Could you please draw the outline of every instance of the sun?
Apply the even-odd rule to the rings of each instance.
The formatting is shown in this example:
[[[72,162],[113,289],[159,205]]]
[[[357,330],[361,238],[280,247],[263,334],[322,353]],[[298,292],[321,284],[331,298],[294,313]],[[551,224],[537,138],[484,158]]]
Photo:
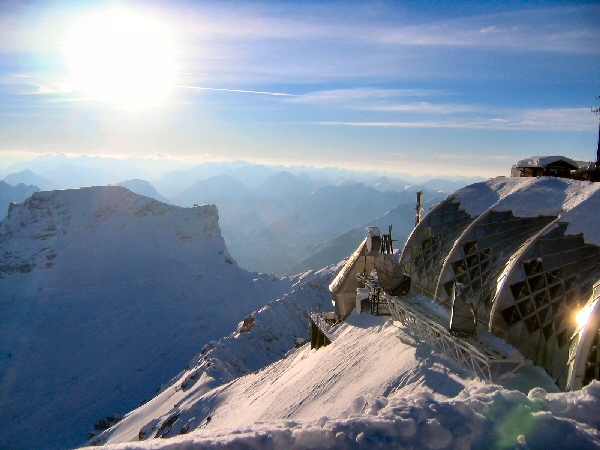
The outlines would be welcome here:
[[[122,109],[138,110],[155,106],[166,99],[174,83],[175,73],[175,47],[169,28],[156,19],[121,9],[94,13],[75,20],[68,25],[63,35],[62,49],[70,74],[70,81],[75,89],[88,97],[111,104]]]

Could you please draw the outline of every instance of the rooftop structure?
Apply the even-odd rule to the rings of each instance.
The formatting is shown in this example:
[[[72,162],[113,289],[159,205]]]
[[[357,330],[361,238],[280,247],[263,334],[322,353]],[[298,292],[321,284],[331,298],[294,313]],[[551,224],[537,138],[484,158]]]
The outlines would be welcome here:
[[[599,134],[596,151],[596,159],[594,162],[590,161],[576,161],[566,157],[558,155],[550,156],[532,156],[519,161],[511,167],[511,177],[530,177],[547,176],[576,179],[586,181],[600,182],[600,123],[599,125]],[[600,115],[600,107],[591,108],[591,112],[597,115]],[[600,99],[599,95],[596,99]]]
[[[569,158],[562,156],[557,155],[553,156],[533,156],[519,161],[511,168],[511,176],[516,177],[525,177],[552,176],[566,178],[571,178],[571,172],[579,170],[582,167],[589,165],[589,162],[575,161]]]

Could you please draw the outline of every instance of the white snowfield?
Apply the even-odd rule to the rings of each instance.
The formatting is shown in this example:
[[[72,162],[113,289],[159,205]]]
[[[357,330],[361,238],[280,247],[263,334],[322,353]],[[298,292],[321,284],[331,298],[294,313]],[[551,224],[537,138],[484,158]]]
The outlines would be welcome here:
[[[108,449],[303,449],[406,448],[431,449],[538,448],[591,449],[600,446],[600,383],[596,382],[576,393],[547,393],[540,385],[551,391],[557,389],[542,370],[529,366],[500,380],[506,386],[490,385],[476,379],[458,365],[435,353],[428,344],[414,342],[408,334],[389,318],[354,314],[335,329],[332,345],[313,351],[308,344],[289,353],[287,357],[256,372],[211,389],[212,380],[208,372],[203,373],[191,388],[179,388],[186,375],[146,405],[131,413],[108,432]]]
[[[213,204],[188,209],[169,205],[133,193],[122,187],[112,186],[36,193],[22,204],[12,206],[9,215],[0,225],[0,449],[62,449],[84,444],[95,422],[113,413],[127,413],[154,395],[157,387],[166,382],[192,358],[205,343],[231,333],[242,318],[290,290],[297,279],[280,280],[247,272],[237,266],[228,253],[219,229],[217,209]]]

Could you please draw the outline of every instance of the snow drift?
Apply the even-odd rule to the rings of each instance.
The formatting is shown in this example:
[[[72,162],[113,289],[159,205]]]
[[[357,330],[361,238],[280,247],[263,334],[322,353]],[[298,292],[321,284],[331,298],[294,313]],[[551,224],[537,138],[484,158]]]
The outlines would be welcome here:
[[[476,216],[481,214],[491,207],[497,211],[513,211],[514,215],[520,217],[532,217],[540,215],[561,216],[561,220],[569,223],[568,234],[584,233],[586,242],[600,246],[600,230],[596,225],[594,213],[600,209],[600,183],[549,177],[533,177],[525,178],[499,177],[488,181],[468,186],[452,194],[470,216]]]
[[[413,342],[391,319],[354,314],[335,331],[335,338],[331,345],[316,351],[304,346],[264,369],[237,379],[228,384],[183,398],[165,392],[160,395],[176,402],[177,411],[151,421],[133,441],[146,441],[107,445],[106,449],[206,449],[210,448],[249,449],[291,449],[324,448],[347,449],[374,448],[462,449],[513,448],[564,448],[593,449],[600,445],[600,418],[597,409],[600,404],[600,383],[594,382],[583,390],[572,393],[547,393],[553,390],[552,381],[541,371],[530,365],[500,380],[505,386],[487,384],[472,377],[467,371],[433,351],[429,344]],[[114,438],[125,423],[143,412],[137,410],[115,427]],[[151,439],[158,430],[158,437],[176,436],[169,439]],[[146,421],[152,414],[146,409]]]

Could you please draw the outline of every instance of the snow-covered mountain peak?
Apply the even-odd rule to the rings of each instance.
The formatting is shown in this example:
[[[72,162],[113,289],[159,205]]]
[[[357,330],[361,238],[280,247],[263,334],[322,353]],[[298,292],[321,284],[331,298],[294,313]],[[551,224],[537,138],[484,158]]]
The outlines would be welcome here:
[[[126,413],[153,395],[156,388],[184,366],[205,343],[230,333],[242,319],[288,291],[296,280],[264,279],[239,267],[229,254],[219,228],[217,208],[213,205],[185,208],[168,205],[133,193],[122,187],[110,186],[37,193],[23,203],[12,206],[10,214],[0,225],[0,424],[0,448],[67,448],[83,443],[94,422],[114,413]]]
[[[12,204],[7,219],[4,224],[6,231],[13,232],[26,225],[46,221],[50,221],[61,227],[59,231],[66,232],[69,228],[88,227],[98,221],[105,222],[118,218],[122,219],[152,215],[161,216],[179,210],[184,211],[184,209],[162,203],[150,198],[138,195],[123,187],[117,186],[99,186],[74,189],[36,192],[20,205]],[[219,220],[215,205],[210,205],[195,211],[197,217],[205,216],[215,223]]]
[[[54,259],[62,248],[73,250],[78,248],[85,252],[91,251],[97,255],[111,253],[115,256],[120,255],[125,262],[129,259],[127,247],[136,245],[151,246],[157,251],[175,254],[174,250],[184,254],[183,259],[192,256],[192,252],[206,253],[205,244],[210,241],[212,245],[209,253],[222,255],[227,261],[232,262],[220,233],[217,208],[213,204],[190,208],[183,208],[165,204],[150,198],[135,194],[124,187],[114,186],[104,186],[75,189],[37,192],[20,204],[11,204],[7,218],[0,225],[0,252],[3,251],[4,263],[0,267],[0,273],[29,272],[35,268],[48,269],[56,263]],[[90,249],[88,244],[95,241],[97,245]]]

